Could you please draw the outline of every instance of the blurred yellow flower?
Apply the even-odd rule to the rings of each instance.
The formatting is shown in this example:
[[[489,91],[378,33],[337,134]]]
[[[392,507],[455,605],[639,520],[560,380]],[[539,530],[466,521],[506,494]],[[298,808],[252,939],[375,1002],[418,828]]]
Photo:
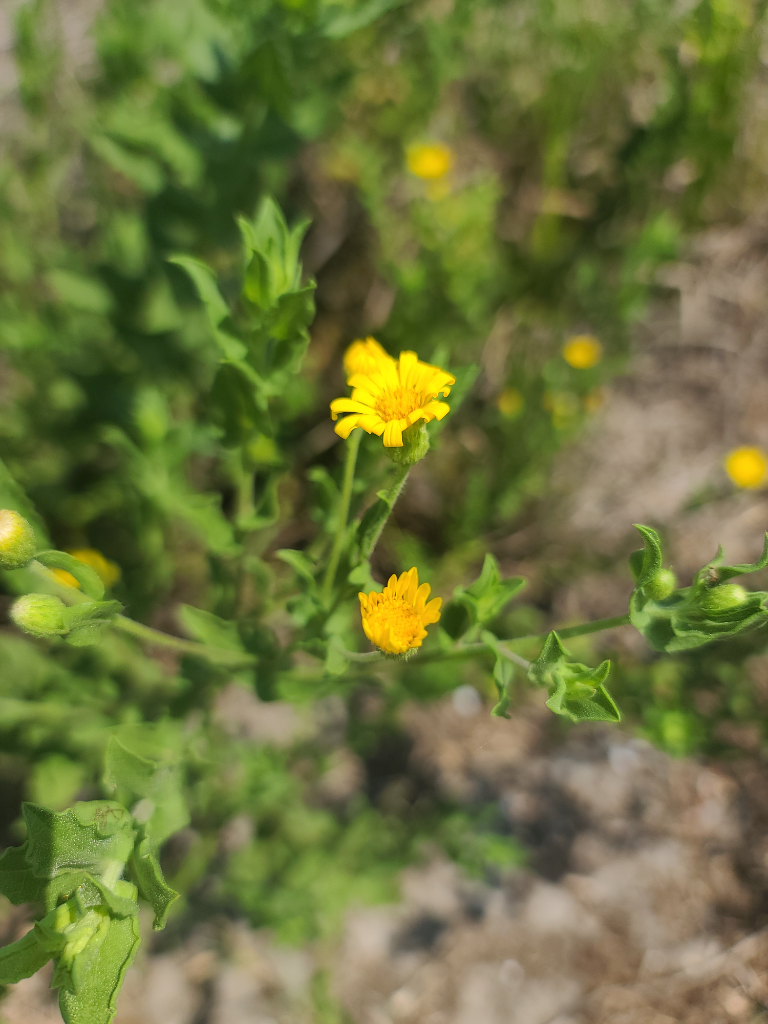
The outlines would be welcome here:
[[[395,361],[374,338],[369,336],[364,340],[355,340],[346,350],[343,358],[345,373],[348,378],[359,373],[366,374],[375,372],[381,363],[388,361],[395,364]]]
[[[98,551],[94,549],[79,549],[66,552],[79,561],[91,567],[97,574],[107,588],[111,587],[120,579],[121,571],[117,564],[107,559]],[[79,583],[73,575],[64,569],[53,569],[52,572],[59,582],[68,586],[79,588]]]
[[[368,594],[359,593],[363,629],[369,640],[386,654],[398,655],[419,647],[427,634],[426,626],[439,621],[442,599],[437,598],[426,603],[432,588],[426,583],[419,585],[417,568],[413,567],[399,577],[392,575],[382,593],[372,592]]]
[[[452,168],[454,161],[453,151],[447,146],[441,143],[429,143],[425,144],[415,144],[408,147],[406,154],[407,169],[415,176],[428,181],[434,181],[444,177]]]
[[[726,458],[725,463],[726,472],[734,484],[740,488],[751,489],[760,487],[765,481],[768,474],[768,458],[760,447],[743,446],[732,450]]]
[[[518,389],[511,387],[505,389],[497,396],[496,403],[499,412],[505,417],[511,419],[518,415],[523,409],[525,404],[524,397]]]
[[[571,338],[565,343],[562,349],[563,358],[571,367],[579,369],[588,369],[599,363],[602,357],[602,347],[599,341],[592,335],[579,335]]]
[[[415,352],[401,352],[397,362],[389,357],[380,360],[373,372],[353,374],[348,381],[353,390],[350,398],[338,398],[330,404],[332,420],[337,420],[339,413],[351,413],[337,423],[334,429],[339,436],[346,439],[354,428],[360,427],[367,432],[383,437],[384,447],[403,447],[402,432],[421,418],[427,423],[434,419],[441,420],[450,410],[447,403],[435,400],[438,394],[448,395],[455,378],[440,368],[419,361]]]

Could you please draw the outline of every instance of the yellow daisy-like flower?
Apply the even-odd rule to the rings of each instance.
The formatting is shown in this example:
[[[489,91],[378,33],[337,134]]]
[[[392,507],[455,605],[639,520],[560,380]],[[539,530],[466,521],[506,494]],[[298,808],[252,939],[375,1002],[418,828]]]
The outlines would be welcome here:
[[[406,154],[406,160],[409,172],[426,181],[434,181],[444,177],[452,168],[454,161],[453,151],[447,146],[441,143],[429,143],[427,144],[415,144],[408,147]]]
[[[97,574],[108,589],[120,579],[121,571],[118,565],[105,557],[98,551],[94,549],[79,549],[66,552],[79,561],[91,567]],[[60,583],[76,588],[80,586],[76,578],[70,573],[63,569],[52,569],[53,573]]]
[[[427,602],[432,587],[426,583],[419,585],[417,568],[413,567],[399,577],[392,575],[382,593],[372,592],[368,594],[359,593],[363,629],[369,640],[386,654],[399,655],[421,646],[427,634],[426,626],[439,621],[442,599],[437,598]]]
[[[521,413],[524,407],[525,403],[524,397],[518,389],[511,387],[505,389],[497,396],[496,403],[497,407],[501,414],[507,418],[512,419]]]
[[[592,335],[580,335],[570,338],[564,345],[562,351],[563,357],[568,364],[574,368],[581,369],[588,369],[599,363],[602,357],[602,347],[599,341]]]
[[[356,340],[346,349],[343,359],[345,372],[348,378],[359,373],[365,374],[375,372],[382,362],[388,362],[395,363],[395,361],[374,338],[369,336],[364,340]]]
[[[421,362],[414,352],[401,352],[398,360],[381,360],[374,372],[353,374],[348,381],[353,390],[350,398],[340,398],[333,401],[330,407],[333,420],[337,420],[339,413],[351,413],[337,423],[334,429],[339,436],[346,439],[354,428],[360,427],[367,432],[383,437],[384,446],[390,448],[403,446],[402,432],[421,418],[427,423],[434,419],[441,420],[450,410],[447,403],[436,400],[438,393],[447,396],[456,378],[440,368]]]
[[[725,461],[725,470],[732,481],[738,488],[753,489],[758,488],[765,482],[768,475],[768,458],[763,450],[757,447],[745,446],[733,450],[729,453]]]

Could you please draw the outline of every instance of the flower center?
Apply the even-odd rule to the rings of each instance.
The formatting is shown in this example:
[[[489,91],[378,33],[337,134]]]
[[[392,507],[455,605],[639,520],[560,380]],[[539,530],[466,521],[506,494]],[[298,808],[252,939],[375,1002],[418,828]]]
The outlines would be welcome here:
[[[421,619],[413,607],[403,599],[394,599],[387,603],[380,604],[370,616],[369,621],[375,632],[383,631],[389,628],[390,632],[390,641],[384,649],[389,653],[403,653],[411,648],[413,642],[423,630]]]
[[[423,396],[418,392],[410,388],[399,386],[393,390],[385,391],[379,396],[376,402],[375,409],[384,422],[390,422],[404,419],[412,412],[420,408],[423,403]]]

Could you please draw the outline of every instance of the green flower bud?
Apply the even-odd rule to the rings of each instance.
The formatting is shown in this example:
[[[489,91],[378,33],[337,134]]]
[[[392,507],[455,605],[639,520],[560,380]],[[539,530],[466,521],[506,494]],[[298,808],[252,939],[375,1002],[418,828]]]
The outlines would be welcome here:
[[[425,457],[431,447],[426,423],[422,420],[418,420],[403,431],[402,436],[403,443],[402,447],[394,447],[385,449],[390,459],[398,465],[412,466]]]
[[[709,590],[701,597],[701,609],[708,612],[724,612],[737,607],[747,599],[748,593],[742,586],[732,583],[723,583]]]
[[[67,632],[64,620],[65,604],[56,596],[34,593],[19,597],[10,608],[10,618],[22,631],[39,638],[48,638],[62,635]]]
[[[677,587],[677,579],[675,574],[672,570],[668,569],[660,569],[643,588],[646,594],[652,599],[658,601],[670,596]]]
[[[26,565],[33,557],[37,547],[34,533],[29,523],[18,512],[3,508],[0,512],[0,569],[18,569]]]

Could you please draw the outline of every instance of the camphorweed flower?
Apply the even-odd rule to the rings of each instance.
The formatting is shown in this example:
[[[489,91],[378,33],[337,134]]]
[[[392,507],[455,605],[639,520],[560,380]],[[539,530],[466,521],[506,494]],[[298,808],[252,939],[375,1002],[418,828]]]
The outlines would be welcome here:
[[[408,169],[412,174],[426,181],[435,181],[444,177],[452,168],[454,161],[453,151],[443,143],[424,143],[409,146],[406,153],[406,161]]]
[[[768,475],[768,458],[760,447],[744,446],[732,450],[725,459],[725,469],[732,482],[739,488],[754,489],[761,487]]]
[[[593,335],[579,335],[571,338],[563,345],[562,351],[563,357],[570,366],[576,369],[588,369],[598,364],[602,357],[602,345]]]
[[[390,655],[403,655],[420,646],[427,635],[426,626],[440,620],[441,597],[427,602],[432,588],[426,582],[419,585],[417,568],[413,567],[399,577],[392,575],[382,593],[372,592],[368,594],[359,593],[363,629],[369,640],[384,653]]]
[[[121,576],[121,571],[118,565],[105,557],[98,551],[94,549],[76,549],[67,552],[81,562],[91,567],[95,571],[108,589],[118,582]],[[52,569],[53,574],[60,583],[75,588],[79,588],[80,584],[74,576],[65,569]]]
[[[330,405],[332,420],[337,420],[339,413],[350,413],[335,425],[335,432],[344,439],[357,427],[383,438],[383,445],[388,448],[403,447],[403,431],[419,420],[429,422],[433,419],[441,420],[450,410],[447,403],[436,400],[438,393],[447,396],[456,378],[440,368],[421,362],[414,352],[401,352],[399,359],[380,358],[374,371],[354,373],[347,382],[353,389],[351,397],[335,399]]]
[[[389,362],[394,364],[396,362],[373,337],[368,336],[365,340],[356,340],[345,351],[343,359],[345,373],[348,379],[356,374],[365,374],[375,372],[382,362]]]

